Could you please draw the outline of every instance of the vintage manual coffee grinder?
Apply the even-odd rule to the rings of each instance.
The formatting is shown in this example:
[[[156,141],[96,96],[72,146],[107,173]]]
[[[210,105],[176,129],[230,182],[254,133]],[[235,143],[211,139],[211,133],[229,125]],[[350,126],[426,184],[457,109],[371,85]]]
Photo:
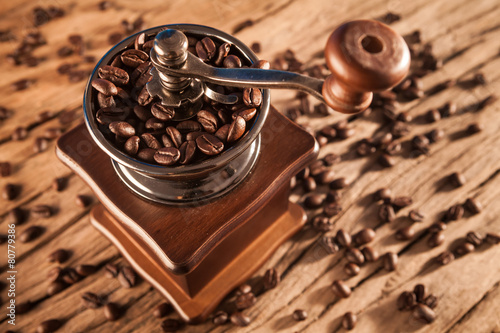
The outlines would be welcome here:
[[[410,61],[409,51],[403,39],[389,27],[376,21],[360,20],[341,25],[329,37],[325,50],[326,63],[333,74],[324,81],[290,72],[252,68],[219,68],[208,65],[189,52],[187,36],[201,39],[208,36],[220,44],[226,42],[249,64],[259,60],[250,49],[234,37],[212,28],[190,24],[168,25],[143,31],[148,36],[156,36],[150,54],[152,80],[146,85],[150,95],[159,97],[162,104],[177,108],[175,120],[183,120],[195,116],[206,98],[222,103],[234,103],[234,96],[221,94],[211,88],[214,84],[231,87],[261,87],[263,98],[261,108],[250,130],[236,145],[219,155],[194,164],[171,167],[155,165],[133,158],[120,151],[99,132],[91,83],[100,67],[109,64],[116,55],[135,42],[134,34],[116,45],[100,60],[90,78],[84,97],[85,123],[62,136],[57,143],[57,156],[91,187],[100,202],[91,212],[91,223],[114,243],[138,273],[168,299],[184,320],[194,322],[204,319],[229,292],[247,280],[281,244],[301,228],[307,220],[302,207],[288,201],[291,177],[315,159],[318,149],[314,137],[280,114],[270,103],[270,88],[300,89],[325,102],[337,112],[356,113],[369,107],[373,92],[388,89],[400,82],[407,73]]]

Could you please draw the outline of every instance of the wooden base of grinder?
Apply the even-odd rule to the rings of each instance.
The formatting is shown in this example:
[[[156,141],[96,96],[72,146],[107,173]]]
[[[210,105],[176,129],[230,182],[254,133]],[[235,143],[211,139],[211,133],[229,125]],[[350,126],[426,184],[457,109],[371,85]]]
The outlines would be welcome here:
[[[210,202],[187,206],[173,206],[155,203],[139,197],[126,187],[115,172],[110,159],[93,141],[84,125],[80,125],[60,138],[57,145],[57,156],[87,182],[102,203],[91,211],[91,223],[114,244],[139,274],[165,296],[184,320],[195,323],[206,318],[229,292],[243,283],[260,267],[279,246],[301,228],[306,221],[306,216],[301,207],[288,201],[290,178],[314,159],[317,153],[317,145],[313,137],[271,108],[268,118],[261,132],[262,143],[259,156],[254,168],[244,181],[228,194]]]

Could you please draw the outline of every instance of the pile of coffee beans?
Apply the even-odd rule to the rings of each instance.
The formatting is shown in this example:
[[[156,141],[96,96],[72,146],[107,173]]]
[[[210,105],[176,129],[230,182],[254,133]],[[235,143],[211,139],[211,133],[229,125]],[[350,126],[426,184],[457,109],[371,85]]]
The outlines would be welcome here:
[[[243,89],[218,86],[214,88],[218,93],[238,96],[238,103],[231,105],[225,105],[204,97],[202,109],[191,119],[178,122],[172,120],[177,109],[163,105],[158,97],[151,97],[145,85],[152,79],[150,72],[152,65],[149,56],[156,35],[147,36],[143,32],[136,37],[135,42],[116,56],[109,65],[101,66],[98,70],[98,78],[93,78],[95,116],[100,129],[107,139],[119,149],[133,157],[146,162],[166,166],[183,165],[196,163],[220,154],[234,146],[247,133],[258,113],[262,102],[262,93],[260,89],[250,88]],[[229,68],[238,68],[247,65],[229,43],[220,43],[208,37],[198,39],[188,34],[189,50],[203,61],[213,66]],[[266,62],[258,62],[253,67],[267,68]]]
[[[411,318],[419,322],[426,324],[430,324],[435,320],[436,316],[434,309],[435,309],[438,303],[438,299],[435,295],[431,294],[427,294],[426,287],[422,284],[417,284],[412,291],[405,291],[401,293],[397,300],[397,307],[399,311],[411,311]]]

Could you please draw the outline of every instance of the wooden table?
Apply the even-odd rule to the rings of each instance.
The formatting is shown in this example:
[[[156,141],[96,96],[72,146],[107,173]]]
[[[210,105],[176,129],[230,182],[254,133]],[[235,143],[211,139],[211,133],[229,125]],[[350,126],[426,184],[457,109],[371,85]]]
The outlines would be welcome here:
[[[67,36],[79,32],[89,44],[87,53],[100,58],[110,46],[107,41],[109,33],[123,31],[119,22],[143,16],[147,27],[173,23],[196,23],[212,26],[230,33],[243,21],[252,20],[253,24],[236,33],[236,37],[248,44],[258,40],[262,46],[261,59],[271,59],[290,47],[304,63],[322,62],[317,55],[323,48],[327,37],[338,24],[351,19],[381,17],[391,10],[403,18],[391,26],[403,35],[420,29],[424,43],[432,42],[434,54],[444,61],[444,67],[422,78],[425,91],[448,79],[466,80],[479,71],[485,74],[487,85],[466,89],[458,85],[442,92],[402,104],[401,111],[408,111],[415,119],[450,100],[458,103],[459,111],[496,92],[499,87],[500,68],[498,19],[500,7],[497,1],[433,1],[425,0],[403,1],[288,1],[112,1],[112,7],[101,12],[97,0],[40,2],[20,0],[0,3],[0,30],[9,29],[20,39],[31,27],[31,11],[34,6],[62,6],[67,14],[39,27],[49,43],[35,50],[34,55],[45,58],[37,67],[12,66],[3,60],[0,64],[0,105],[12,110],[14,115],[0,123],[0,160],[13,163],[13,175],[0,179],[0,184],[13,183],[23,186],[20,195],[13,201],[2,200],[0,206],[0,233],[7,233],[6,214],[15,207],[29,208],[39,204],[48,204],[56,213],[48,219],[32,218],[16,228],[17,236],[30,226],[37,225],[47,228],[42,236],[29,243],[17,243],[17,269],[16,302],[41,300],[28,314],[18,316],[15,328],[8,325],[4,316],[7,299],[6,288],[2,292],[1,331],[12,329],[17,332],[33,332],[38,324],[49,317],[66,320],[59,332],[160,332],[160,322],[151,312],[163,299],[145,281],[131,289],[123,289],[117,280],[106,278],[102,269],[52,297],[46,297],[46,272],[56,264],[46,262],[47,255],[57,248],[69,249],[74,253],[64,265],[120,263],[124,261],[107,239],[91,227],[87,208],[77,207],[75,197],[79,194],[92,196],[90,189],[55,158],[53,140],[44,153],[33,153],[33,142],[49,128],[69,128],[61,124],[58,116],[74,112],[77,119],[82,117],[81,105],[85,80],[73,84],[55,70],[63,62],[79,62],[78,54],[61,60],[56,51],[68,43]],[[442,267],[433,264],[433,258],[473,230],[483,235],[489,231],[500,232],[498,199],[500,194],[500,120],[497,102],[482,110],[463,112],[435,123],[412,121],[412,130],[405,141],[436,128],[444,129],[445,138],[432,146],[429,155],[413,157],[402,154],[393,168],[383,169],[375,163],[376,156],[358,158],[353,150],[357,141],[373,135],[379,128],[380,112],[351,122],[356,133],[353,137],[329,144],[321,150],[320,157],[331,151],[342,156],[343,161],[333,167],[338,176],[345,176],[352,186],[343,191],[342,211],[331,234],[339,228],[354,232],[364,227],[376,228],[376,238],[372,245],[382,253],[392,251],[399,254],[400,262],[395,273],[380,269],[380,262],[363,266],[359,275],[348,279],[343,270],[346,261],[341,254],[327,255],[317,241],[322,235],[307,227],[279,249],[255,276],[254,284],[269,267],[275,267],[283,278],[278,287],[262,294],[254,306],[244,312],[252,318],[251,326],[237,329],[230,324],[215,328],[211,322],[184,328],[185,332],[341,332],[341,317],[347,310],[356,313],[359,319],[356,332],[500,332],[500,246],[485,247]],[[436,321],[429,326],[414,326],[409,321],[409,312],[397,312],[396,299],[402,291],[411,289],[420,282],[439,298]],[[426,229],[451,205],[462,202],[472,196],[482,203],[484,210],[479,214],[465,217],[447,226],[445,244],[433,249],[428,247]],[[377,218],[377,205],[371,202],[371,193],[382,187],[388,187],[397,195],[410,195],[415,203],[400,212],[397,221],[382,225]],[[107,322],[101,309],[85,309],[79,300],[85,291],[97,292],[127,309],[125,315],[116,322]],[[417,235],[412,241],[395,241],[394,234],[397,228],[408,225],[407,214],[410,208],[417,208],[426,213],[425,221],[415,224]],[[298,104],[293,92],[274,91],[273,104],[282,111]],[[350,298],[338,300],[329,287],[334,279],[345,279],[354,290]],[[325,118],[303,117],[298,120],[316,129],[346,118],[338,113]],[[444,183],[443,178],[455,171],[462,172],[468,180],[464,186],[454,189]],[[65,176],[70,180],[67,189],[58,193],[51,188],[52,179]],[[11,83],[24,78],[37,80],[32,86],[22,91],[13,91]],[[485,126],[481,132],[470,136],[459,135],[471,122],[479,122]],[[11,141],[10,135],[17,126],[25,126],[29,133],[24,141]],[[3,243],[0,259],[1,281],[7,278],[7,246]],[[309,317],[303,322],[293,322],[291,315],[295,309],[306,309]],[[15,41],[1,43],[0,55],[2,59],[19,44]],[[54,116],[40,120],[37,115],[47,110]],[[89,63],[78,66],[89,71],[95,64]],[[301,192],[292,197],[297,200]]]

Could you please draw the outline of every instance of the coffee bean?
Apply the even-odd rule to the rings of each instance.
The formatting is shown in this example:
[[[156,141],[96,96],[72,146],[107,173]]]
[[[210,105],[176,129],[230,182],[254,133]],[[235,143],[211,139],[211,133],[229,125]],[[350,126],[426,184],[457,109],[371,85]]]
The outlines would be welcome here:
[[[25,139],[27,137],[28,133],[25,127],[18,127],[13,131],[11,139],[15,141],[20,141]]]
[[[168,107],[165,106],[160,103],[154,103],[151,108],[151,114],[156,118],[162,121],[167,121],[173,118],[175,114],[175,112],[174,108]]]
[[[13,209],[8,213],[8,220],[10,224],[19,225],[23,224],[26,220],[27,212],[26,212],[22,209],[17,207]]]
[[[339,246],[335,241],[334,237],[332,237],[324,236],[320,241],[320,243],[329,255],[330,254],[334,254],[338,252],[339,250]]]
[[[2,191],[2,196],[5,200],[9,200],[9,201],[13,200],[19,195],[20,191],[20,187],[17,185],[12,184],[10,183],[6,183]]]
[[[51,282],[60,281],[62,277],[63,271],[63,270],[61,267],[57,266],[49,270],[47,274],[47,279]]]
[[[349,311],[344,314],[342,321],[342,327],[347,330],[350,330],[354,329],[357,323],[357,316],[353,313]]]
[[[119,136],[128,138],[135,135],[135,130],[133,126],[126,122],[122,121],[116,121],[109,124],[109,128],[111,132]]]
[[[419,303],[423,302],[425,298],[426,290],[425,286],[422,284],[418,284],[414,287],[414,291],[413,291],[416,297],[416,301]]]
[[[458,220],[463,217],[464,211],[464,209],[462,205],[458,204],[451,206],[446,213],[445,217],[446,221],[454,221]]]
[[[415,233],[414,229],[410,226],[406,226],[408,227],[404,227],[397,230],[395,234],[395,238],[398,240],[409,240],[413,238],[415,234]]]
[[[379,254],[376,250],[369,246],[365,246],[361,251],[364,257],[366,262],[374,262],[378,260],[379,258]]]
[[[480,132],[484,129],[484,125],[483,125],[479,123],[473,123],[469,125],[465,131],[467,134],[472,135]]]
[[[226,311],[217,311],[214,315],[213,320],[212,318],[212,323],[217,326],[223,325],[223,324],[227,323],[229,317]]]
[[[30,87],[35,81],[33,80],[26,79],[22,79],[16,81],[11,84],[11,89],[15,91],[19,91],[24,90]]]
[[[81,276],[85,277],[94,274],[97,270],[98,269],[97,267],[93,265],[88,265],[80,264],[75,267],[75,269],[76,273]]]
[[[423,304],[427,305],[429,308],[433,309],[437,307],[438,302],[438,298],[435,296],[431,294],[424,299]]]
[[[215,134],[216,137],[223,142],[227,142],[227,137],[229,132],[230,124],[225,124],[218,129]],[[200,133],[202,133],[201,131]]]
[[[336,234],[335,239],[337,244],[338,244],[342,247],[348,248],[351,246],[352,240],[350,234],[343,229],[339,229]]]
[[[223,67],[228,68],[240,68],[242,65],[240,58],[234,55],[229,55],[224,59],[223,63]]]
[[[134,287],[137,283],[137,276],[134,270],[127,266],[121,268],[118,275],[118,280],[123,287],[125,288],[129,288]]]
[[[431,143],[434,143],[440,140],[444,137],[444,131],[440,129],[435,129],[430,132],[425,135],[429,138],[429,139]]]
[[[464,175],[462,173],[458,172],[455,172],[448,176],[448,179],[449,183],[455,187],[459,187],[464,185],[466,183],[466,179]]]
[[[428,324],[432,323],[435,319],[436,316],[434,311],[426,305],[424,304],[416,304],[412,312],[412,318],[418,321],[423,323]]]
[[[374,201],[380,201],[391,200],[392,196],[392,193],[390,189],[386,188],[383,188],[376,191],[373,196],[374,197]]]
[[[83,306],[89,309],[92,309],[99,308],[103,303],[101,298],[95,294],[90,292],[86,292],[81,296]]]
[[[62,281],[68,284],[74,284],[81,280],[82,277],[79,275],[78,274],[75,269],[71,268],[68,268],[64,270],[62,276]]]
[[[409,134],[411,130],[411,128],[408,124],[398,121],[396,121],[392,126],[391,130],[391,134],[392,134],[394,138],[399,138],[405,136]]]
[[[140,50],[132,49],[128,49],[130,50],[125,50],[121,55],[121,61],[126,65],[130,67],[135,68],[147,61],[149,59],[149,55],[145,52]]]
[[[239,116],[242,117],[247,122],[254,118],[257,112],[257,109],[255,108],[247,108],[242,110],[233,113],[232,117],[234,121],[235,118]]]
[[[438,223],[434,223],[430,226],[428,228],[429,233],[435,233],[446,230],[447,227],[445,223],[441,222],[436,222]]]
[[[249,292],[249,293],[242,294],[237,297],[235,301],[235,305],[237,309],[241,311],[242,310],[249,308],[255,304],[257,300],[257,299],[253,293]]]
[[[136,155],[139,149],[140,139],[138,136],[133,136],[129,138],[128,138],[124,145],[124,149],[128,154],[133,156]]]
[[[36,153],[39,153],[44,151],[47,150],[48,146],[48,140],[42,137],[37,137],[35,140],[33,147],[33,151]]]
[[[386,167],[391,167],[395,165],[396,164],[396,160],[391,156],[387,154],[383,154],[379,156],[378,162],[381,166]]]
[[[447,250],[446,250],[436,257],[436,262],[442,265],[446,265],[448,264],[455,259],[455,257],[453,253]]]
[[[356,248],[347,248],[345,252],[345,258],[350,262],[354,263],[358,265],[362,265],[365,261],[365,259],[361,251]]]
[[[219,67],[222,66],[224,60],[227,55],[228,55],[230,50],[231,44],[228,43],[224,43],[220,45],[217,51],[217,53],[215,61],[214,60],[215,65]]]
[[[147,88],[146,84],[141,90],[139,93],[139,95],[137,97],[137,101],[139,105],[144,106],[149,105],[153,100],[153,98],[149,93],[147,89]]]
[[[86,208],[91,202],[91,198],[87,196],[83,195],[77,195],[75,199],[75,203],[78,207],[82,208]]]
[[[428,122],[436,122],[440,120],[441,118],[441,113],[436,109],[432,109],[428,111],[426,115],[426,118]]]
[[[490,244],[495,245],[500,243],[500,234],[491,232],[489,233],[487,233],[485,237],[485,242],[489,243]]]
[[[8,162],[0,162],[0,176],[3,177],[8,177],[11,173],[12,168],[10,163]]]
[[[311,192],[315,190],[316,190],[317,186],[316,182],[313,177],[306,177],[308,178],[304,179],[303,186],[305,191],[307,192]]]
[[[111,302],[104,305],[104,314],[107,320],[110,321],[116,321],[121,316],[122,312],[121,308],[118,304]]]
[[[407,311],[412,309],[416,304],[416,296],[414,292],[403,291],[405,292],[401,293],[397,300],[397,307],[399,311]]]
[[[23,314],[29,312],[35,305],[35,303],[34,303],[29,300],[28,301],[18,304],[16,304],[16,313],[19,314]]]
[[[473,198],[468,198],[465,202],[463,206],[466,210],[467,210],[472,214],[479,214],[482,210],[482,206],[480,202],[477,199]]]
[[[240,327],[244,327],[249,325],[251,321],[249,317],[244,314],[240,312],[234,312],[230,317],[230,321],[235,325]]]
[[[32,207],[30,210],[32,216],[38,218],[47,218],[51,216],[52,214],[52,210],[50,206],[46,205],[40,205],[42,204]]]
[[[154,316],[157,318],[162,318],[169,314],[173,312],[173,308],[171,304],[167,302],[164,302],[155,307],[155,308],[153,312],[153,316]]]
[[[442,118],[453,116],[455,113],[456,115],[457,107],[457,106],[455,102],[448,102],[442,106],[439,110],[440,113]]]
[[[180,148],[180,147],[182,143],[182,135],[175,127],[169,126],[171,127],[167,127],[166,132],[168,136],[169,136],[171,141],[174,145],[176,148]],[[165,145],[165,140],[164,143]]]
[[[427,241],[428,246],[432,248],[441,245],[445,240],[445,236],[443,232],[441,231],[433,233],[429,236],[429,237]]]
[[[45,229],[45,228],[38,226],[31,226],[26,229],[18,236],[18,240],[22,243],[26,243],[34,240],[39,237],[44,233]]]
[[[343,189],[350,185],[348,183],[344,177],[341,177],[330,182],[329,187],[334,190]]]
[[[212,156],[221,153],[224,148],[224,144],[218,138],[213,135],[209,134],[203,134],[196,139],[196,143],[198,148],[203,154]],[[243,120],[244,123],[244,120],[240,117],[239,119]]]
[[[323,214],[328,217],[332,217],[338,215],[342,210],[342,206],[336,202],[332,202],[324,205],[323,210]]]
[[[326,170],[321,172],[315,177],[318,183],[323,185],[331,183],[334,181],[335,173],[333,170]]]
[[[263,278],[264,287],[267,291],[276,287],[280,281],[280,277],[276,269],[272,268],[266,271]]]
[[[475,248],[473,244],[469,242],[465,242],[455,248],[454,252],[456,256],[462,256],[467,254],[473,252]]]
[[[48,296],[52,296],[62,291],[63,290],[67,287],[66,283],[65,283],[61,281],[55,281],[51,283],[50,283],[47,289],[47,294]]]
[[[70,256],[70,252],[64,249],[59,249],[48,255],[47,260],[49,262],[53,262],[62,263],[66,261]]]
[[[373,229],[369,228],[364,228],[361,230],[352,237],[354,242],[357,246],[364,245],[372,241],[375,237],[375,232]]]
[[[122,86],[128,84],[129,80],[129,76],[127,72],[124,70],[120,68],[112,66],[106,65],[104,65],[98,69],[98,76],[102,79],[108,80],[109,81],[116,85],[120,85]]]
[[[205,62],[209,62],[214,56],[216,52],[216,46],[212,39],[208,37],[203,38],[203,39],[196,43],[196,52],[198,56],[201,60]]]
[[[92,80],[92,87],[98,91],[99,92],[107,96],[114,95],[112,96],[117,95],[118,91],[116,86],[112,82],[105,79],[102,79],[96,78]]]
[[[140,159],[151,163],[155,161],[154,157],[156,153],[156,151],[155,149],[147,148],[143,148],[145,149],[140,149],[137,154],[137,157]]]
[[[298,309],[293,312],[292,317],[295,321],[303,321],[307,319],[308,315],[306,311],[301,309]]]
[[[394,209],[391,205],[385,204],[383,205],[381,205],[378,212],[379,217],[382,222],[390,222],[394,221],[395,217],[395,214]]]
[[[466,236],[466,241],[474,245],[474,247],[476,247],[480,246],[483,242],[483,240],[477,232],[471,231],[472,232],[468,232]]]
[[[245,132],[246,127],[246,123],[244,119],[242,117],[238,116],[231,124],[229,129],[228,132],[227,141],[230,142],[234,142],[241,138],[242,136]]]
[[[185,326],[185,322],[180,320],[174,319],[170,319],[170,318],[164,320],[161,325],[163,332],[176,332],[184,328]]]
[[[262,103],[262,93],[260,89],[258,88],[245,88],[243,91],[243,100],[244,104],[250,107],[259,107]]]
[[[387,271],[392,271],[396,270],[398,263],[398,255],[395,253],[391,252],[387,252],[382,258],[383,259],[384,267]]]
[[[326,203],[337,203],[341,200],[342,196],[342,195],[339,191],[333,190],[327,193],[325,200]]]
[[[198,112],[197,117],[198,122],[199,122],[205,131],[211,134],[215,133],[217,131],[218,123],[217,119],[211,112],[204,110],[202,110]]]
[[[358,275],[360,271],[360,267],[354,263],[350,262],[351,263],[347,263],[344,267],[344,271],[347,275],[352,276]]]
[[[179,149],[180,154],[179,163],[185,165],[183,164],[188,164],[192,162],[194,159],[196,151],[196,142],[191,140],[184,142]],[[170,149],[168,148],[162,148],[165,149]],[[169,148],[172,149],[176,149],[174,148]]]
[[[319,176],[321,173],[327,170],[322,160],[316,160],[316,161],[309,165],[310,176],[315,177]]]
[[[50,319],[42,322],[37,328],[37,333],[51,333],[57,331],[63,324],[60,320],[56,319]]]
[[[324,200],[322,195],[318,194],[309,194],[304,200],[304,206],[309,209],[313,209],[318,208],[322,205]]]
[[[126,118],[127,114],[124,110],[119,108],[113,107],[104,107],[100,109],[99,109],[97,113],[96,114],[96,119],[99,123],[104,125],[108,125],[114,122],[122,121]]]
[[[422,222],[425,217],[425,215],[421,212],[418,210],[411,210],[408,215],[409,218],[414,222]]]
[[[412,204],[413,202],[412,198],[411,197],[403,196],[399,196],[401,197],[397,197],[392,200],[392,205],[393,205],[395,209],[400,209],[408,206]]]
[[[351,294],[351,288],[345,284],[346,283],[340,280],[335,280],[332,285],[332,289],[335,295],[340,298],[346,298],[350,296]]]
[[[116,265],[109,263],[107,264],[106,264],[104,268],[106,273],[106,276],[109,278],[113,278],[119,275],[119,269]]]

